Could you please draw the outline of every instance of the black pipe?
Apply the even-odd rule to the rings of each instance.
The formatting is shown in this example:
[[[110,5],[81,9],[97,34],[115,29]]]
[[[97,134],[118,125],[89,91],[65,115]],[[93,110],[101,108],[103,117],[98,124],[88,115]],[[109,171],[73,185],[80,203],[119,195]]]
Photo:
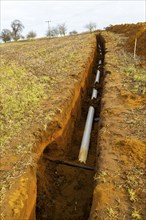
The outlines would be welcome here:
[[[52,162],[59,164],[65,165],[78,168],[89,170],[94,171],[97,169],[93,167],[79,165],[77,164],[73,164],[69,162],[66,162],[62,160],[54,160],[50,159],[47,157],[44,158],[47,159]]]

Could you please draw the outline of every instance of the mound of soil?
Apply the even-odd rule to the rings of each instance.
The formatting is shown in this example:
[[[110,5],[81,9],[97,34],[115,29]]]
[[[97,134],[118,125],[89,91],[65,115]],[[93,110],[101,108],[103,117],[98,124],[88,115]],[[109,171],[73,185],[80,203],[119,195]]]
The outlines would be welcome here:
[[[127,41],[125,45],[125,50],[126,48],[129,52],[133,53],[134,49],[135,39],[137,39],[137,50],[136,54],[140,56],[142,56],[146,58],[145,47],[146,49],[146,39],[145,41],[146,35],[146,22],[142,22],[144,23],[130,24],[128,24],[114,25],[106,28],[107,31],[111,31],[115,33],[121,34],[122,33],[127,37],[128,37]]]

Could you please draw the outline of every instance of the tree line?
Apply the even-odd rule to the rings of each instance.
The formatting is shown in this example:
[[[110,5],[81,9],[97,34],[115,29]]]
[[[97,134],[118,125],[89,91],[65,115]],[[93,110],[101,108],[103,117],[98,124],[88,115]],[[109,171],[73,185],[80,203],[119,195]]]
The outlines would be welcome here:
[[[11,24],[11,30],[7,29],[3,29],[0,35],[0,38],[4,41],[2,42],[7,42],[12,40],[16,41],[20,39],[25,39],[25,37],[21,34],[24,28],[24,26],[20,20],[14,20]],[[46,36],[49,37],[65,36],[67,33],[67,28],[65,22],[54,27],[50,27],[49,25],[47,32],[46,31]],[[96,29],[96,23],[91,22],[84,26],[89,32],[91,32]],[[27,39],[32,39],[36,37],[37,35],[35,31],[29,31],[27,35],[26,36]],[[75,30],[72,31],[68,33],[71,35],[73,35],[79,33]]]

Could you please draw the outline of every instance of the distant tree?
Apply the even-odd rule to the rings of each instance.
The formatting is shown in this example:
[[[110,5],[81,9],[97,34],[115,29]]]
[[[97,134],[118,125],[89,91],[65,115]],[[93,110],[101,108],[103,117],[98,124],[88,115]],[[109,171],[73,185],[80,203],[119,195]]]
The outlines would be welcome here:
[[[72,31],[68,33],[71,35],[74,35],[79,33],[75,30]]]
[[[48,37],[51,37],[51,29],[48,29],[46,33],[47,38]]]
[[[105,30],[107,30],[113,27],[113,25],[111,23],[109,26],[105,27]]]
[[[59,35],[59,31],[58,27],[52,27],[51,29],[50,27],[46,34],[47,37],[51,37],[58,36]]]
[[[24,27],[21,21],[17,20],[15,20],[11,23],[12,33],[12,37],[16,42],[19,38],[20,40],[21,35],[20,35]]]
[[[22,34],[20,37],[23,41],[25,38]]]
[[[31,31],[27,34],[26,38],[27,36],[27,39],[32,39],[36,37],[37,36],[36,33],[37,32]]]
[[[58,26],[59,34],[65,36],[65,35],[67,31],[67,29],[65,23],[60,24]]]
[[[54,36],[58,36],[59,35],[59,31],[58,27],[53,27],[51,30],[51,35]]]
[[[91,32],[95,29],[96,29],[96,23],[91,22],[89,23],[86,25],[85,24],[85,28],[89,30],[91,34]]]
[[[7,29],[3,29],[1,33],[1,34],[0,38],[5,42],[12,40],[11,39],[11,31]]]

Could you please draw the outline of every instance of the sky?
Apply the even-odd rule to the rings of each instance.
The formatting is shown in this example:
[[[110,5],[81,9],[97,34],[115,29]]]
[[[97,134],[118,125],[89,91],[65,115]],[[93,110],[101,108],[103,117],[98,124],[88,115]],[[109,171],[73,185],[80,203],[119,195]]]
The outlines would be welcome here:
[[[24,0],[1,0],[1,6],[0,8],[1,12],[1,19],[0,17],[1,25],[1,30],[5,28],[11,29],[11,22],[16,19],[21,21],[25,27],[22,33],[25,37],[27,33],[32,30],[36,32],[38,37],[45,36],[48,26],[47,20],[51,21],[49,26],[53,27],[58,24],[65,23],[67,27],[68,32],[75,30],[79,32],[87,31],[84,26],[90,22],[96,23],[98,29],[103,29],[111,24],[135,23],[140,22],[145,22],[145,11],[146,9],[145,4],[145,0],[122,0],[124,1],[116,0],[100,0],[93,1],[85,0],[64,1],[60,0],[59,1],[41,0]]]

